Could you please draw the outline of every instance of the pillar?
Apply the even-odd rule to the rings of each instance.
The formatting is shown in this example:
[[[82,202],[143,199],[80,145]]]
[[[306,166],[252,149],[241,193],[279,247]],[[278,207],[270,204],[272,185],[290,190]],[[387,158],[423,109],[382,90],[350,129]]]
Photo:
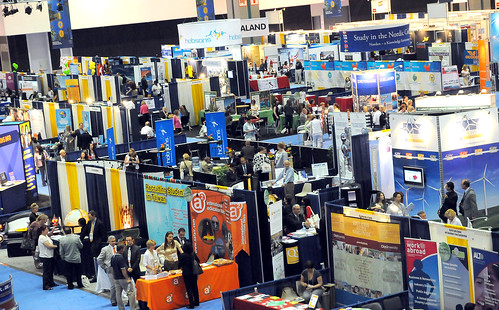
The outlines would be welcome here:
[[[40,33],[34,33],[26,34],[26,38],[28,51],[28,55],[30,67],[30,70],[34,72],[34,73],[38,73],[42,71],[47,72],[52,72],[52,66],[50,50],[49,38],[46,32],[42,32]]]

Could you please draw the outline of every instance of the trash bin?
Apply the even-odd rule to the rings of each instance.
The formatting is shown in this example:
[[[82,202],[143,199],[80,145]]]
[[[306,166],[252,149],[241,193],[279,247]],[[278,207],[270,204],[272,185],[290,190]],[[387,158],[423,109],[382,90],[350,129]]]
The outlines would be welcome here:
[[[336,307],[335,300],[335,284],[329,283],[322,286],[325,288],[325,292],[323,294],[321,304],[323,308],[323,309],[328,310],[333,309]]]

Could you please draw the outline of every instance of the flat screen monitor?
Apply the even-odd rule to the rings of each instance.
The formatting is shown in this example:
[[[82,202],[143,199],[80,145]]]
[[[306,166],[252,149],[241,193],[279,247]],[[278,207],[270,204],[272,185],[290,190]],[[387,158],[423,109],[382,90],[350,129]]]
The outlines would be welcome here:
[[[414,187],[424,187],[424,172],[423,168],[411,167],[403,167],[404,184]]]

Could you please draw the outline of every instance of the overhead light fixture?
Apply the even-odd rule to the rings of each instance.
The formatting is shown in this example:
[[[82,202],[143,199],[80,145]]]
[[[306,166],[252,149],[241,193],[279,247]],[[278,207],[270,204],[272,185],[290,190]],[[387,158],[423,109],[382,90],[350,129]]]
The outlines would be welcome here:
[[[36,9],[40,11],[41,13],[43,9],[42,3],[40,2],[38,2],[37,6],[36,4]]]
[[[57,11],[59,11],[59,12],[64,10],[64,7],[62,3],[58,3],[57,6]]]
[[[28,4],[25,8],[25,14],[29,15],[31,14],[33,9],[32,9],[31,5]]]
[[[3,11],[4,16],[8,16],[9,10],[8,6],[4,6]]]

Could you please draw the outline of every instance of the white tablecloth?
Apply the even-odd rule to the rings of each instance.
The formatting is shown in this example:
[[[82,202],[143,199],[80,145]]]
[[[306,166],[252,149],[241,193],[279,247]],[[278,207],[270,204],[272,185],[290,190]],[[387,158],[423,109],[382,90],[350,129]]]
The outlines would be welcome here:
[[[258,87],[259,91],[263,91],[268,90],[278,89],[278,87],[277,78],[266,78],[264,79],[258,79],[257,81],[258,83]]]

